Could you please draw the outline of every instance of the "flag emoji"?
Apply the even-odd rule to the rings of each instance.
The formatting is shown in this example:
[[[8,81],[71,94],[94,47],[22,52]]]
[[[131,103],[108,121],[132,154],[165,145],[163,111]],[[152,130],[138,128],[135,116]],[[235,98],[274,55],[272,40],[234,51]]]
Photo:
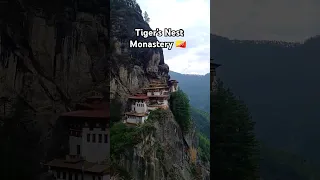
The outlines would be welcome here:
[[[186,48],[186,41],[180,40],[176,40],[175,45],[176,43],[176,47],[182,48]]]

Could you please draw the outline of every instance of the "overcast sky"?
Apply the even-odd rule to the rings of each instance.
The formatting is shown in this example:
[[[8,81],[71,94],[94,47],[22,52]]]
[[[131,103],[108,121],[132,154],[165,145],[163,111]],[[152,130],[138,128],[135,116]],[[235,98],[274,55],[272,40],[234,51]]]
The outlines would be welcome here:
[[[148,12],[151,20],[149,23],[152,29],[169,27],[178,29],[183,28],[186,34],[187,49],[174,49],[170,51],[164,49],[165,62],[169,65],[171,70],[182,73],[201,74],[205,74],[209,72],[209,61],[210,57],[209,48],[210,41],[209,32],[233,39],[266,40],[303,41],[311,36],[320,35],[320,0],[213,0],[210,7],[210,0],[137,0],[142,10]],[[173,41],[177,38],[157,38],[161,41]],[[211,20],[210,17],[210,10],[211,12]]]
[[[164,53],[165,63],[169,65],[171,71],[187,74],[199,74],[203,75],[210,72],[210,31],[210,0],[137,0],[143,12],[146,11],[149,15],[150,19],[149,23],[152,29],[160,28],[161,29],[165,28],[184,29],[185,31],[185,38],[178,38],[179,39],[187,41],[187,48],[185,49],[174,48],[170,50],[163,49]],[[169,38],[159,37],[158,41],[175,41],[177,38]]]
[[[221,35],[233,39],[269,40],[300,41],[302,41],[311,36],[320,35],[320,0],[240,0],[214,0],[211,5],[211,29],[211,33]]]

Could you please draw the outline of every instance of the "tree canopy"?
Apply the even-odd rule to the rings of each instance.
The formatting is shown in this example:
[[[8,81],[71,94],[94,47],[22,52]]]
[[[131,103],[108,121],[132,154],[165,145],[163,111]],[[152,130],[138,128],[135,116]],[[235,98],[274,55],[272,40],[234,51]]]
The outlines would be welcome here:
[[[217,95],[211,94],[211,120],[213,128],[212,143],[212,156],[213,170],[212,175],[217,179],[237,179],[252,180],[257,179],[258,175],[257,173],[259,160],[258,145],[253,131],[254,129],[254,125],[247,107],[244,103],[234,96],[232,92],[228,89],[224,89],[222,81],[218,81]]]
[[[189,131],[192,123],[190,110],[190,106],[188,97],[183,91],[179,89],[178,91],[172,93],[170,97],[170,107],[175,119],[180,126],[180,127],[184,133],[185,131],[185,133]]]

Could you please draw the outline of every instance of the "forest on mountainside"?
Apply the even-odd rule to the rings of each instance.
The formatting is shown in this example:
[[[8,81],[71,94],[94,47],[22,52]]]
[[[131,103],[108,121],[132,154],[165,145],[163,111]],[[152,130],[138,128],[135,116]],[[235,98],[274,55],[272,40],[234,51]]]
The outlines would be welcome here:
[[[318,154],[320,147],[316,143],[320,137],[318,130],[320,123],[318,120],[320,116],[319,112],[320,98],[318,93],[320,89],[318,67],[320,64],[317,50],[320,46],[320,40],[319,36],[314,37],[307,40],[303,43],[293,43],[273,41],[257,41],[233,40],[223,37],[211,35],[211,56],[218,63],[223,65],[217,69],[217,75],[234,94],[246,103],[255,125],[255,132],[260,145],[260,158],[259,169],[261,177],[265,180],[272,180],[276,179],[287,180],[304,180],[319,179],[319,171],[320,157]]]
[[[171,78],[179,81],[179,82],[178,86],[189,96],[191,106],[206,112],[210,112],[210,75],[209,73],[205,75],[199,75],[183,74],[171,71],[170,70],[169,74]]]

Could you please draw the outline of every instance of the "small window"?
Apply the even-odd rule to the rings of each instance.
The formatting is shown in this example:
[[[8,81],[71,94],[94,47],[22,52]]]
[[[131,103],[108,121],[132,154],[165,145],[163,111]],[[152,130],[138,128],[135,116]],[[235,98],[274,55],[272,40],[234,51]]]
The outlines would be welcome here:
[[[99,136],[99,143],[102,143],[102,134],[97,135]]]
[[[92,134],[92,142],[96,142],[96,135],[94,134]]]
[[[103,132],[104,131],[107,129],[104,127],[101,128]]]
[[[105,143],[108,143],[108,134],[103,135],[106,136],[104,138],[106,139],[104,139]]]
[[[77,145],[77,155],[80,155],[81,151],[80,145]]]
[[[90,142],[90,134],[87,134],[87,142]]]

